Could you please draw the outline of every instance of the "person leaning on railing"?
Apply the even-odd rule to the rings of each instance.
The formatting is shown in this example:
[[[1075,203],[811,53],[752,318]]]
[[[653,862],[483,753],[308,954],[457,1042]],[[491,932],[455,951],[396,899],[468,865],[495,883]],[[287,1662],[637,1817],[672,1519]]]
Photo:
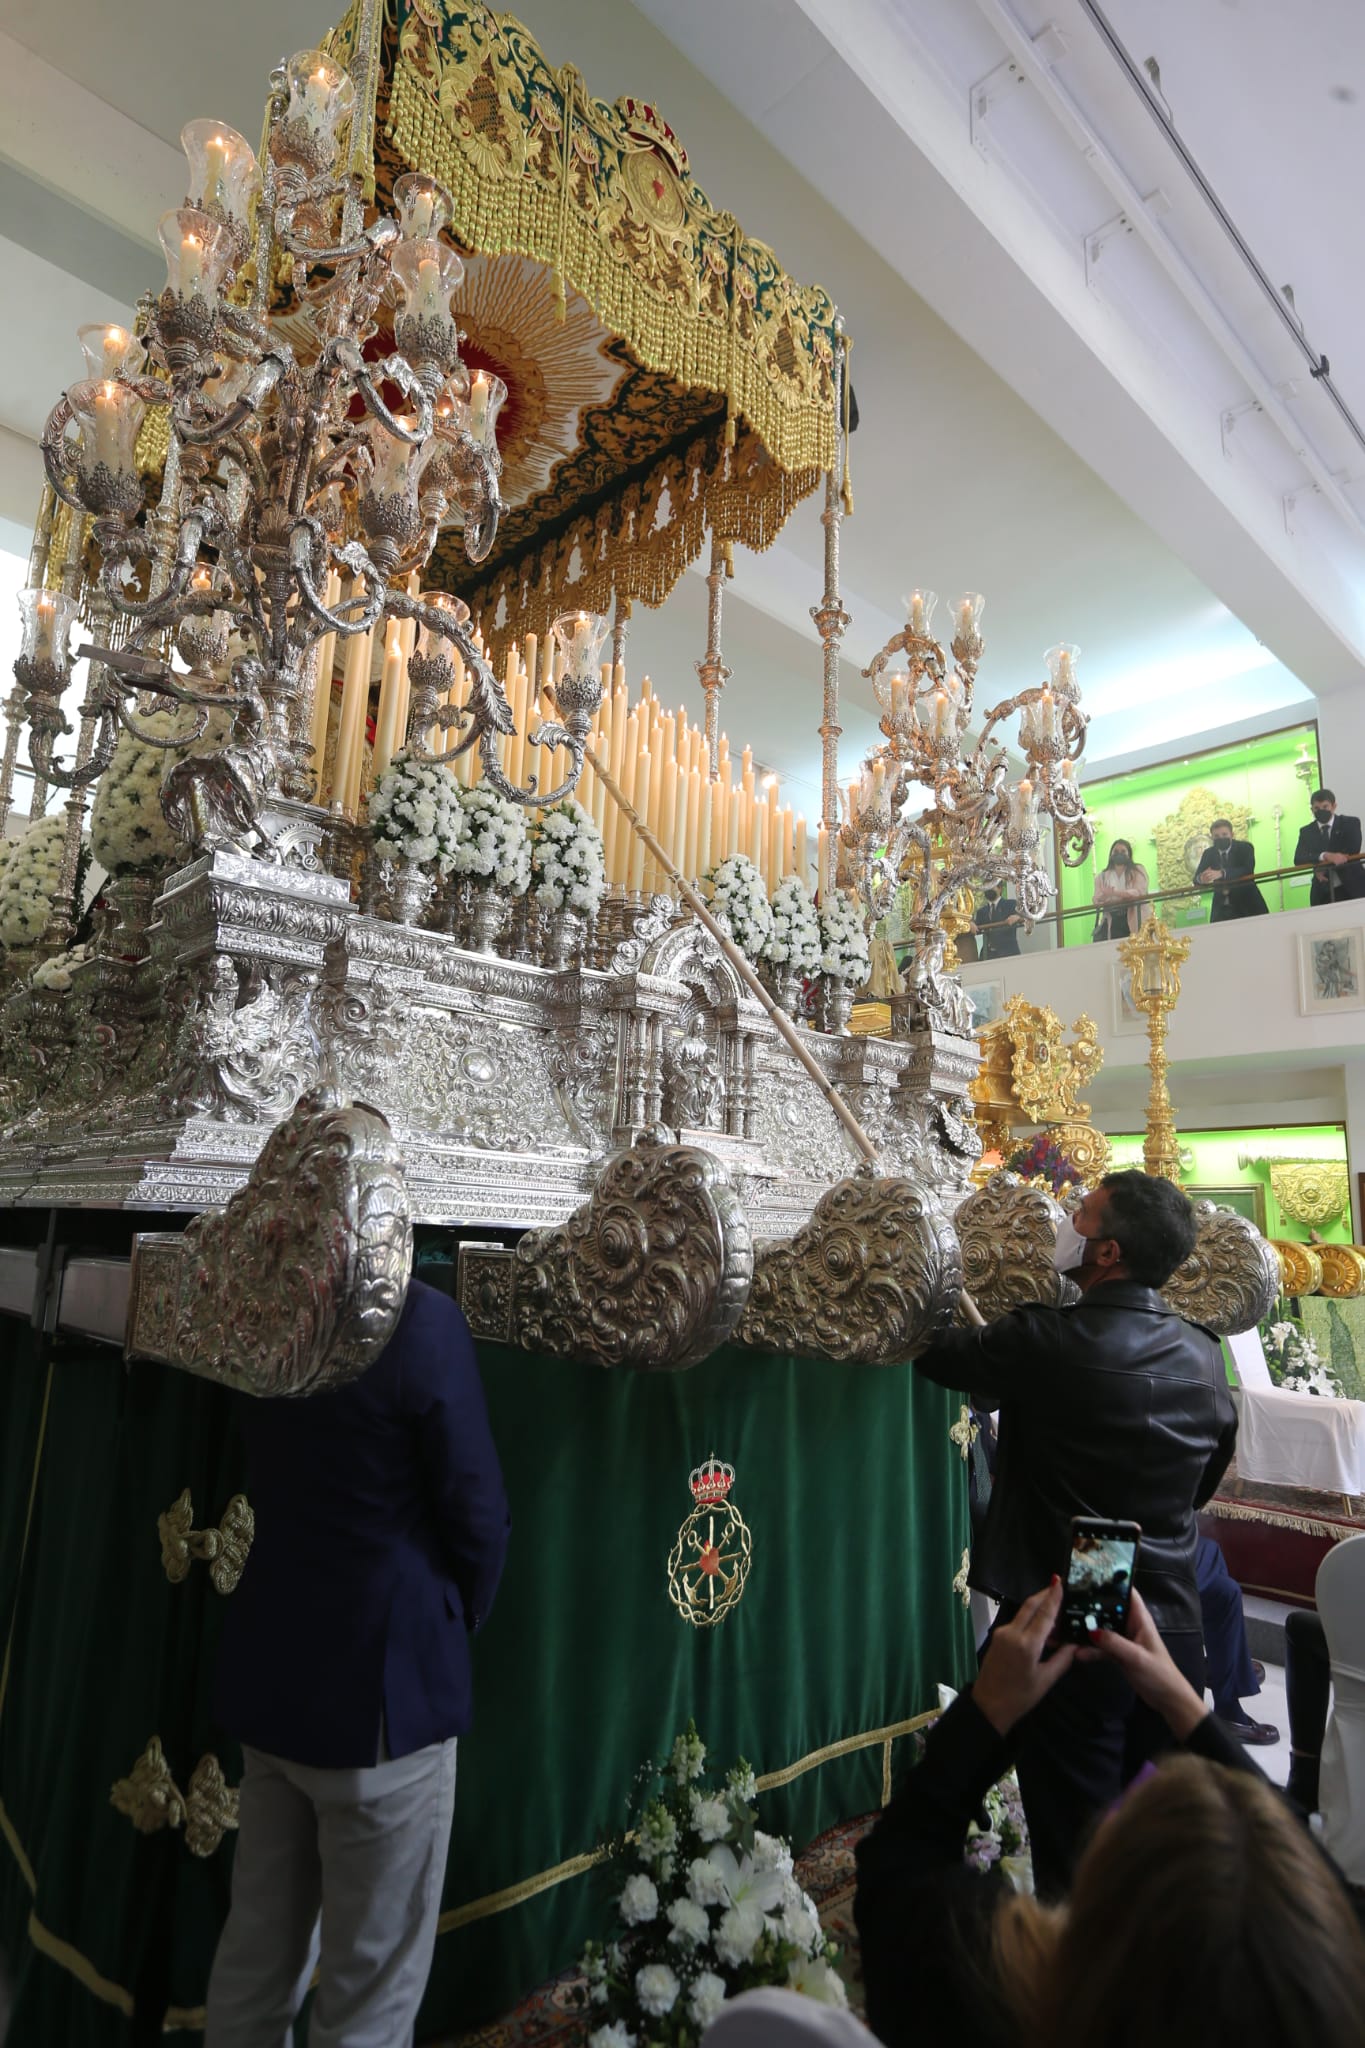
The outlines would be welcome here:
[[[1296,864],[1315,866],[1309,903],[1314,906],[1331,904],[1335,901],[1365,897],[1365,864],[1361,863],[1362,831],[1360,818],[1337,814],[1335,793],[1326,788],[1315,791],[1310,799],[1314,822],[1301,827],[1294,857]]]
[[[1130,843],[1121,839],[1111,844],[1105,868],[1096,879],[1093,900],[1097,913],[1092,937],[1095,942],[1116,940],[1136,933],[1151,914],[1149,881],[1145,868],[1134,861]]]

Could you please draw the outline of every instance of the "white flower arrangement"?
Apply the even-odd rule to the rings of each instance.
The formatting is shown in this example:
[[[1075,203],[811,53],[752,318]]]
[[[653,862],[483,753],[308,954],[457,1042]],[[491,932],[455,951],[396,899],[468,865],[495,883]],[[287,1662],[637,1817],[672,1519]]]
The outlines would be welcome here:
[[[125,728],[121,731],[111,761],[101,777],[91,812],[90,826],[92,855],[111,876],[144,872],[168,865],[185,851],[166,820],[161,805],[161,790],[167,767],[187,749],[167,749],[150,745]],[[193,732],[197,714],[193,707],[177,707],[139,715],[139,725],[155,736],[169,738]],[[210,739],[213,721],[226,728],[226,715],[215,713],[199,747]]]
[[[540,814],[531,828],[531,885],[536,901],[550,911],[568,908],[586,916],[595,915],[605,887],[605,867],[602,837],[589,813],[575,800],[569,799]]]
[[[772,926],[763,949],[763,957],[771,962],[808,975],[820,966],[822,950],[820,924],[812,896],[805,882],[797,875],[790,875],[781,882],[772,899]]]
[[[467,829],[460,788],[452,770],[443,764],[427,764],[400,754],[393,759],[369,797],[367,816],[372,831],[374,852],[380,860],[436,867],[442,875],[451,873]]]
[[[0,944],[14,949],[38,943],[46,927],[58,888],[67,824],[65,812],[37,819],[13,848],[0,879]]]
[[[517,897],[526,893],[531,877],[531,849],[525,809],[480,784],[459,790],[459,800],[464,813],[465,833],[455,851],[453,871],[477,884],[482,882]]]
[[[29,984],[32,988],[64,993],[72,987],[73,969],[91,956],[91,949],[85,945],[77,945],[39,963],[29,976]]]
[[[739,855],[726,859],[708,875],[712,908],[728,916],[735,945],[754,964],[760,959],[772,930],[773,912],[760,871],[746,856]]]
[[[1326,1398],[1343,1398],[1344,1389],[1332,1367],[1321,1356],[1314,1341],[1299,1323],[1290,1318],[1283,1318],[1261,1327],[1263,1348],[1272,1383],[1285,1391],[1306,1393]]]
[[[854,988],[861,988],[867,981],[871,971],[870,948],[864,917],[854,899],[836,890],[831,890],[828,903],[822,904],[819,915],[823,948],[820,963],[824,975],[844,981]]]
[[[796,1881],[789,1844],[755,1829],[754,1776],[746,1763],[736,1765],[721,1787],[700,1783],[706,1750],[691,1726],[663,1765],[647,1766],[638,1779],[644,1807],[614,1854],[622,1879],[616,1905],[624,1933],[607,1946],[591,1942],[582,1960],[584,1982],[574,1995],[592,2017],[586,2048],[691,2048],[730,1997],[760,1985],[782,1985],[832,2005],[847,2006],[847,1996],[814,1904]]]

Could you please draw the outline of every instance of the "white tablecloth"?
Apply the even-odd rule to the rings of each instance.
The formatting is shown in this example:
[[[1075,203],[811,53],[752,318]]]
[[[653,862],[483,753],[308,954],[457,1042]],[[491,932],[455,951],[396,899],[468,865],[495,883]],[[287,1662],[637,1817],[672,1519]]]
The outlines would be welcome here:
[[[1241,1419],[1236,1455],[1238,1476],[1244,1479],[1350,1495],[1365,1494],[1365,1403],[1276,1390],[1264,1391],[1243,1387],[1241,1395]]]

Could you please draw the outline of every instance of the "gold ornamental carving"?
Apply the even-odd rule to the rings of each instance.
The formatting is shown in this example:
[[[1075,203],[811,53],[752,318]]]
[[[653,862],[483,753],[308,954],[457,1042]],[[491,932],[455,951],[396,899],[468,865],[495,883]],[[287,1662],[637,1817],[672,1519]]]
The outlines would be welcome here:
[[[1347,1212],[1350,1198],[1348,1169],[1345,1163],[1333,1161],[1304,1161],[1284,1164],[1271,1164],[1269,1168],[1271,1187],[1281,1211],[1287,1218],[1308,1228],[1322,1228]]]
[[[1280,1292],[1280,1265],[1274,1247],[1264,1239],[1251,1220],[1205,1199],[1194,1204],[1197,1227],[1196,1247],[1160,1291],[1173,1308],[1187,1320],[1203,1325],[1221,1338],[1249,1331],[1271,1314]]]
[[[1011,1047],[1011,1074],[1015,1099],[1028,1118],[1035,1123],[1083,1122],[1090,1115],[1090,1104],[1079,1100],[1079,1093],[1099,1072],[1104,1056],[1094,1021],[1085,1013],[1074,1022],[1072,1043],[1063,1044],[1063,1026],[1056,1012],[1015,995],[1005,1005],[1005,1020]]]
[[[225,1833],[238,1827],[239,1794],[227,1785],[217,1758],[207,1753],[197,1764],[184,1794],[177,1787],[158,1737],[152,1736],[127,1777],[116,1781],[109,1796],[114,1809],[128,1818],[139,1833],[152,1834],[166,1828],[183,1829],[187,1849],[198,1858],[207,1858],[218,1848]]]
[[[1226,816],[1233,828],[1235,839],[1248,839],[1252,815],[1247,805],[1226,800],[1202,785],[1188,792],[1177,809],[1158,823],[1151,835],[1157,851],[1158,886],[1163,890],[1188,888],[1195,875],[1200,854],[1209,845],[1211,821]]]
[[[1149,1041],[1148,1061],[1151,1078],[1147,1104],[1143,1162],[1148,1174],[1180,1184],[1180,1164],[1174,1112],[1167,1085],[1169,1062],[1165,1047],[1170,1015],[1180,995],[1180,968],[1188,957],[1190,941],[1173,933],[1160,919],[1152,918],[1134,935],[1118,943],[1118,957],[1130,973],[1132,1002],[1145,1016]]]
[[[1321,1294],[1338,1299],[1358,1299],[1365,1294],[1365,1248],[1340,1244],[1324,1244],[1314,1247],[1322,1269]]]
[[[1110,1169],[1112,1161],[1112,1148],[1107,1137],[1092,1125],[1084,1122],[1063,1121],[1049,1127],[1051,1135],[1064,1156],[1075,1166],[1081,1182],[1087,1187],[1095,1187]]]
[[[1322,1289],[1323,1267],[1318,1248],[1294,1241],[1277,1239],[1270,1241],[1278,1258],[1282,1279],[1282,1291],[1286,1296],[1293,1297],[1315,1294]]]
[[[841,1363],[889,1366],[903,1363],[949,1326],[962,1284],[961,1259],[953,1226],[922,1190],[908,1180],[859,1175],[840,1182],[821,1197],[808,1223],[788,1242],[766,1243],[756,1247],[753,1283],[734,1341],[757,1350],[825,1358]]]
[[[192,1495],[187,1487],[172,1506],[157,1519],[162,1561],[166,1577],[173,1585],[185,1581],[196,1558],[208,1563],[211,1582],[221,1595],[230,1594],[237,1586],[250,1551],[255,1529],[254,1513],[244,1495],[236,1494],[228,1501],[218,1528],[194,1529]]]

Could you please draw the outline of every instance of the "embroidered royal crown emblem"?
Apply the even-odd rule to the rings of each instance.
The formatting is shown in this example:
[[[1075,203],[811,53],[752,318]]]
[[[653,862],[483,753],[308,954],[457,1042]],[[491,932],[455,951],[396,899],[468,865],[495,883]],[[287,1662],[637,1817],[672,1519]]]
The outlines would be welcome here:
[[[751,1534],[730,1494],[735,1478],[734,1467],[713,1454],[690,1472],[689,1485],[695,1505],[680,1528],[667,1564],[670,1597],[683,1619],[697,1628],[715,1625],[724,1619],[740,1600],[748,1576],[752,1547]]]
[[[713,1452],[703,1464],[692,1470],[689,1482],[693,1497],[701,1506],[726,1499],[736,1475],[733,1466],[718,1460]]]

